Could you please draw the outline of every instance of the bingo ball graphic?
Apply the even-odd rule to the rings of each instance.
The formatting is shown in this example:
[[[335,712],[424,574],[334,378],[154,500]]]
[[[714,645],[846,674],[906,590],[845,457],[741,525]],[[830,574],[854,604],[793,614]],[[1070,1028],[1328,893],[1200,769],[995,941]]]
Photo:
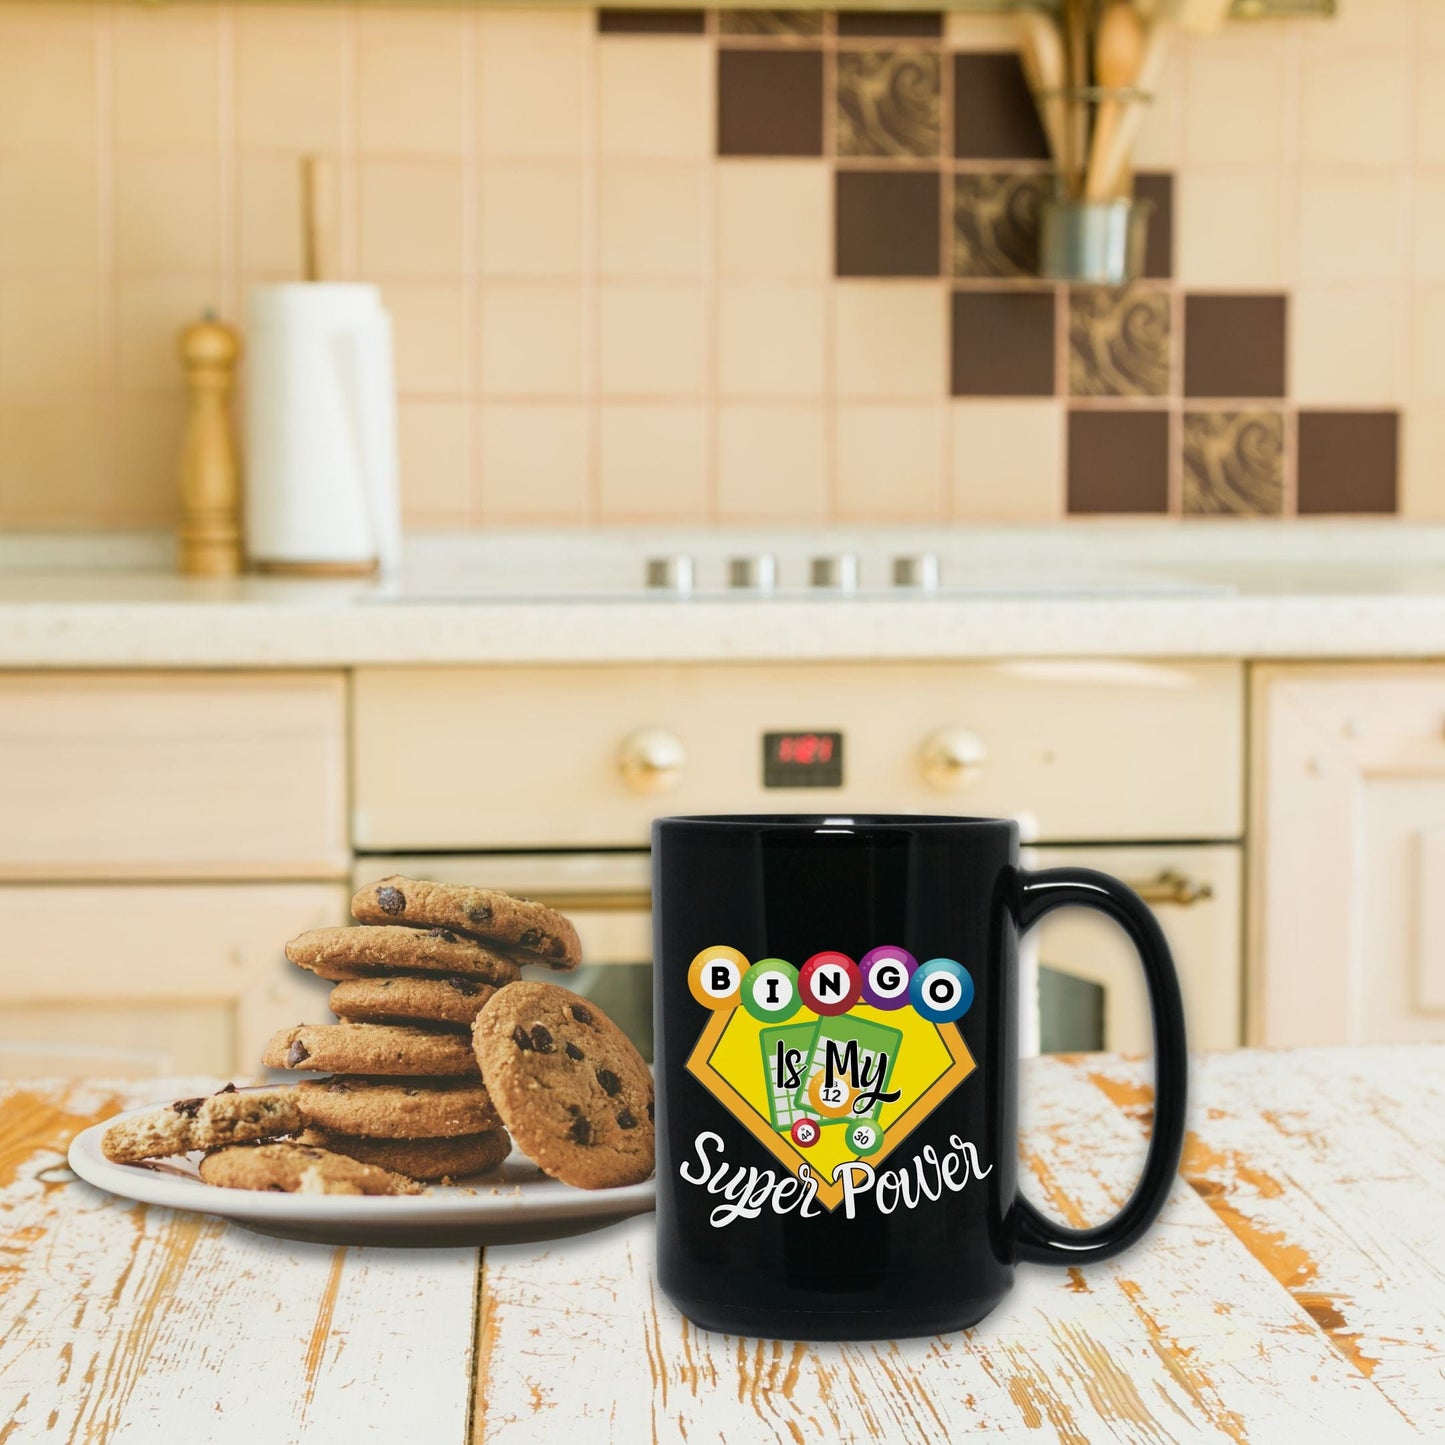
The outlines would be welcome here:
[[[923,1017],[935,1023],[953,1022],[965,1015],[973,1003],[975,990],[971,974],[955,960],[937,957],[922,964],[912,978],[909,988],[910,1000],[915,1010]]]
[[[705,1008],[714,1010],[734,1007],[737,1002],[742,979],[749,966],[747,958],[736,949],[723,946],[716,946],[701,950],[689,965],[688,984],[692,997]]]
[[[807,1117],[801,1117],[794,1122],[790,1129],[790,1138],[795,1145],[801,1148],[808,1148],[816,1144],[821,1136],[821,1128],[815,1120]]]
[[[862,997],[864,1002],[883,1010],[896,1010],[908,1005],[911,980],[918,967],[916,959],[905,949],[892,945],[882,945],[871,950],[860,959],[859,965],[862,981]]]
[[[768,958],[754,963],[742,976],[740,990],[742,1003],[747,1012],[760,1021],[771,1023],[782,1023],[796,1013],[800,1005],[799,974],[793,966],[782,959]]]
[[[807,1087],[807,1096],[810,1103],[819,1114],[827,1118],[846,1118],[851,1114],[857,1093],[844,1079],[835,1077],[831,1084],[827,1083],[825,1071],[820,1070],[814,1074]]]
[[[822,1016],[836,1016],[847,1012],[862,995],[862,977],[857,964],[848,956],[839,952],[825,951],[814,955],[804,964],[798,980],[803,1002],[815,1013]]]
[[[848,1145],[857,1155],[866,1155],[875,1152],[882,1144],[884,1135],[883,1130],[876,1124],[867,1120],[857,1122],[850,1127],[847,1134]]]

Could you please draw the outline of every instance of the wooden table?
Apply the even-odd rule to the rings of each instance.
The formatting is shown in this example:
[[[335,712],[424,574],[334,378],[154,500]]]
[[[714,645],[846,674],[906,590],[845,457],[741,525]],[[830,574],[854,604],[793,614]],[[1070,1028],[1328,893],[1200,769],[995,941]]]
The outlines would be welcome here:
[[[0,1085],[0,1445],[29,1441],[341,1441],[514,1442],[834,1442],[959,1440],[966,1434],[1032,1441],[1366,1441],[1445,1438],[1445,1047],[1217,1054],[1200,1060],[1184,1175],[1152,1236],[1123,1259],[1083,1272],[1021,1268],[1012,1297],[977,1330],[920,1341],[818,1346],[713,1335],[689,1326],[655,1289],[649,1217],[564,1243],[478,1251],[333,1248],[277,1242],[204,1217],[133,1205],[92,1191],[63,1168],[63,1149],[76,1130],[133,1101],[200,1091],[209,1080],[116,1085]],[[1151,1111],[1146,1068],[1110,1055],[1040,1059],[1026,1068],[1023,1154],[1033,1193],[1071,1223],[1097,1219],[1117,1205],[1135,1173]]]

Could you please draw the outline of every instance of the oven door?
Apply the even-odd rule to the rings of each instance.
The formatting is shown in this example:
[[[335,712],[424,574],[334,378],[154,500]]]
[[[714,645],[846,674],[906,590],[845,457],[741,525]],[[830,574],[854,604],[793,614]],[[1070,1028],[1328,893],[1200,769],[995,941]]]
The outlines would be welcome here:
[[[504,890],[548,904],[566,915],[577,926],[585,963],[572,973],[559,973],[542,966],[527,966],[523,975],[558,983],[593,1000],[627,1032],[649,1063],[653,1052],[651,963],[652,954],[650,853],[645,850],[618,851],[399,855],[363,855],[354,861],[354,886],[358,888],[392,873]]]

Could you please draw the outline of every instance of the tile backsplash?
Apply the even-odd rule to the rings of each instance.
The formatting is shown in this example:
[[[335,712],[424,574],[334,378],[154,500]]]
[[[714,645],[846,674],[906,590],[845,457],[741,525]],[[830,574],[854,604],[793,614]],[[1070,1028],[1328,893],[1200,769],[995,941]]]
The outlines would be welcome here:
[[[1221,37],[1177,46],[1140,144],[1138,190],[1155,204],[1146,278],[1121,291],[1059,287],[1034,280],[1047,154],[1003,18],[917,12],[643,11],[313,4],[168,6],[0,3],[0,526],[141,528],[170,524],[183,401],[176,332],[206,306],[242,323],[247,286],[300,274],[300,158],[312,152],[338,159],[336,231],[343,274],[380,284],[397,326],[403,483],[408,523],[428,527],[629,522],[839,522],[1148,513],[1260,515],[1379,512],[1445,517],[1445,7],[1436,0],[1342,0],[1335,21],[1232,23]]]

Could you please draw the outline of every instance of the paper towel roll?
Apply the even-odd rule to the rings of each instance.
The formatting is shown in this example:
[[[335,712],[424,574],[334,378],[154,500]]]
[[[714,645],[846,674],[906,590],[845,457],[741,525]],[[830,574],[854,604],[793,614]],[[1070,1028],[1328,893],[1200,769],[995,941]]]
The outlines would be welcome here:
[[[262,570],[365,572],[375,563],[388,570],[399,560],[400,532],[391,323],[375,286],[313,281],[255,287],[250,294],[246,389],[245,516],[248,554]]]

